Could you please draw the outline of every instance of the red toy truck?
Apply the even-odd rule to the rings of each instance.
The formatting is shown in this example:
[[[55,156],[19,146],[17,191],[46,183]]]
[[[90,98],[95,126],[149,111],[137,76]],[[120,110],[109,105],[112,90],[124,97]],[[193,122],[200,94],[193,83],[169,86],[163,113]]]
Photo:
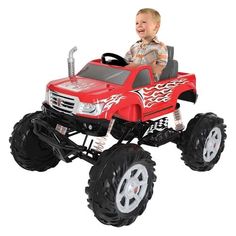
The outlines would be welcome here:
[[[156,179],[154,172],[155,163],[148,152],[143,149],[141,145],[149,145],[157,147],[168,142],[174,142],[181,149],[184,162],[193,170],[202,171],[210,170],[218,161],[223,150],[226,136],[223,119],[218,117],[214,113],[198,114],[189,122],[185,130],[181,118],[178,101],[182,100],[195,103],[197,99],[196,79],[194,74],[178,72],[178,63],[173,58],[173,47],[168,47],[168,63],[161,76],[160,80],[156,81],[152,73],[151,67],[147,65],[141,65],[136,68],[127,67],[127,62],[120,56],[110,53],[103,54],[101,58],[90,62],[77,74],[74,73],[74,61],[73,54],[77,48],[70,49],[68,61],[69,77],[51,82],[47,85],[46,98],[42,106],[42,110],[27,115],[15,125],[10,141],[12,153],[17,163],[22,167],[28,170],[44,171],[57,165],[60,160],[70,162],[77,157],[85,160],[93,164],[90,173],[90,179],[86,188],[89,206],[93,211],[98,220],[105,224],[116,226],[130,225],[145,209],[147,202],[152,196],[154,183]],[[104,151],[105,141],[109,133],[118,141],[111,147]],[[174,112],[175,128],[168,127],[168,118],[163,115]],[[71,137],[78,134],[85,136],[80,145],[72,141]]]

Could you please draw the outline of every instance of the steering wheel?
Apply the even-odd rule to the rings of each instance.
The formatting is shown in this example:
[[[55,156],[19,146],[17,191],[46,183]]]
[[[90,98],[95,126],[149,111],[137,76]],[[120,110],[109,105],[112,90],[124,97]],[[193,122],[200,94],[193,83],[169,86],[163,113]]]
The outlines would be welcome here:
[[[103,64],[116,65],[121,66],[125,66],[129,64],[126,60],[126,59],[116,54],[112,53],[104,53],[101,58]],[[114,59],[111,60],[106,60],[106,57],[110,57]]]

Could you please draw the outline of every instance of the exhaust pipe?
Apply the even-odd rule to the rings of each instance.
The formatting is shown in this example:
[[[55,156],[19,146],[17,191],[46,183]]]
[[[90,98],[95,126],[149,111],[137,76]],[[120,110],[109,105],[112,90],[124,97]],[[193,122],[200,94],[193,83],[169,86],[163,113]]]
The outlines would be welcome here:
[[[68,64],[68,73],[69,77],[73,77],[75,75],[74,68],[74,59],[73,55],[76,50],[77,52],[77,47],[73,47],[69,52],[69,56],[67,60]]]

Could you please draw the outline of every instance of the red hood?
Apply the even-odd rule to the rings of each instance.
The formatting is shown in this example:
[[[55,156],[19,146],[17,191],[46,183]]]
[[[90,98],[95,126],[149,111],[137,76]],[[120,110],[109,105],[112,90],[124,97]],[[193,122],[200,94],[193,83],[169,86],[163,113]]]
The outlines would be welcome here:
[[[99,99],[108,97],[112,94],[119,93],[123,86],[118,85],[92,79],[84,78],[77,76],[75,76],[72,81],[68,78],[53,81],[48,84],[48,88],[51,90],[55,91],[69,95],[79,97],[80,100],[88,101],[89,102],[95,99]]]

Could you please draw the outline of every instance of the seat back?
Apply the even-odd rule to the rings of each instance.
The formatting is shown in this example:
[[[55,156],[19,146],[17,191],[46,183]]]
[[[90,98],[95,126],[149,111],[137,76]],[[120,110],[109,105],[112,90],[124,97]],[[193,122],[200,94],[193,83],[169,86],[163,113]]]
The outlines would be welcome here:
[[[177,61],[173,59],[174,55],[174,47],[170,46],[167,46],[168,54],[168,61],[166,67],[164,68],[160,77],[160,80],[164,80],[165,79],[177,77],[178,71],[178,63]]]

